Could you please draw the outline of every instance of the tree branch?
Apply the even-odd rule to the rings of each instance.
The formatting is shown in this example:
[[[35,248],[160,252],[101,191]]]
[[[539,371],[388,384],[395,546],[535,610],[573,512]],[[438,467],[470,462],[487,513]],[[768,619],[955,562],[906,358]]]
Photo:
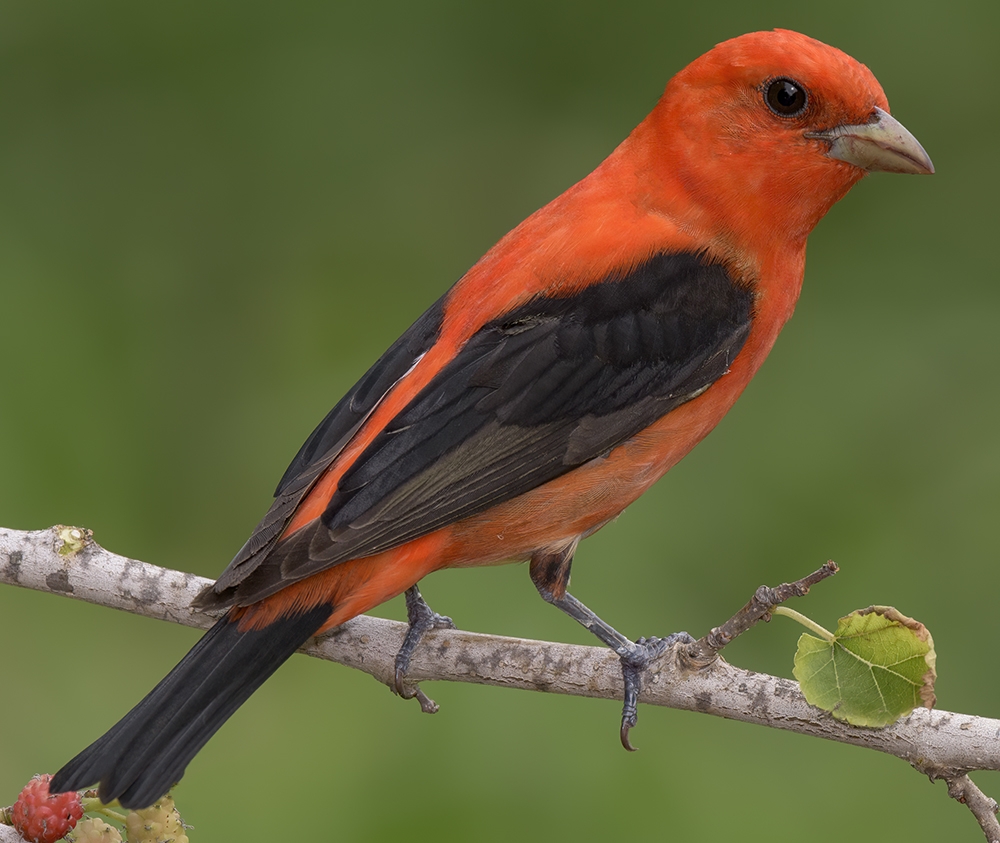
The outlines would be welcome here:
[[[744,670],[712,656],[727,642],[765,615],[777,602],[808,590],[808,586],[837,570],[832,564],[790,586],[760,590],[740,613],[696,643],[677,646],[659,661],[644,681],[641,702],[698,712],[865,747],[901,758],[932,779],[946,779],[951,796],[970,808],[989,840],[1000,843],[997,803],[983,794],[966,776],[972,770],[1000,770],[1000,720],[943,711],[915,710],[910,716],[882,730],[852,727],[807,704],[795,681]],[[94,543],[88,530],[55,526],[47,530],[28,532],[0,529],[0,582],[77,598],[92,603],[199,628],[209,628],[214,618],[190,609],[191,599],[211,581],[113,554]],[[621,699],[621,669],[617,656],[605,648],[563,644],[473,633],[439,628],[428,633],[413,658],[409,676],[413,681],[458,681],[609,699]],[[363,615],[308,643],[301,652],[362,670],[390,687],[394,676],[394,658],[406,631],[404,624]]]
[[[0,824],[0,843],[24,843],[24,840],[18,832],[11,826]]]

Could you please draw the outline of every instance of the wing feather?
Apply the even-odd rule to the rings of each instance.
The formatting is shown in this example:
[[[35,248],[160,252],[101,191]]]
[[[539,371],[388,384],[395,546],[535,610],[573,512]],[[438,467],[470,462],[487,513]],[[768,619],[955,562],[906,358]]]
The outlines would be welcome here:
[[[752,321],[753,297],[747,286],[736,282],[723,267],[690,254],[663,254],[620,276],[602,280],[573,295],[537,298],[482,327],[365,449],[345,473],[318,524],[274,545],[272,532],[287,521],[302,494],[335,457],[392,384],[439,329],[439,323],[426,325],[395,345],[314,432],[282,480],[279,491],[295,504],[276,502],[263,546],[253,535],[250,542],[268,548],[260,571],[246,566],[221,582],[230,591],[229,602],[249,603],[340,562],[382,552],[521,495],[613,449],[703,391],[723,375],[745,341]]]

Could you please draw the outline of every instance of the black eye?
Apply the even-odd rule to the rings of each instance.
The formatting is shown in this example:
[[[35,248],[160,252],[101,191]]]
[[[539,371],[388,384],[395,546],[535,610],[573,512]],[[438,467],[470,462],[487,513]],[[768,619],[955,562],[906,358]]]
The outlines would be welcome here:
[[[764,95],[765,101],[770,109],[777,115],[785,117],[797,116],[805,110],[808,100],[808,96],[805,88],[795,81],[785,78],[779,78],[769,83]]]

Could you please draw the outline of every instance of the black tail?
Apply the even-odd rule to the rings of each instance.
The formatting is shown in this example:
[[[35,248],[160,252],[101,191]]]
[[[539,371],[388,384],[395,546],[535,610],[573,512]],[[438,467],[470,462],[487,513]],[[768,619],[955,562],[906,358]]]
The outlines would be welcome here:
[[[54,777],[49,787],[52,793],[81,789],[100,782],[99,797],[106,803],[116,799],[126,808],[151,806],[179,780],[191,759],[243,702],[318,629],[331,614],[332,606],[324,604],[298,615],[273,622],[264,629],[240,632],[237,623],[226,617],[217,622],[169,674],[113,728],[69,762]]]

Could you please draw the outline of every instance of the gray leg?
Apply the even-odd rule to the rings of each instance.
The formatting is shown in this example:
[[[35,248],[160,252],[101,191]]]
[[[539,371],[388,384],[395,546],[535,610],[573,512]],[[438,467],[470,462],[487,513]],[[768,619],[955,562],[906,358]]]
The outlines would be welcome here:
[[[629,740],[629,730],[636,725],[638,699],[642,685],[642,674],[679,636],[690,637],[682,632],[664,639],[642,638],[635,643],[609,625],[567,591],[575,545],[561,552],[538,554],[531,559],[530,572],[532,580],[543,599],[560,609],[588,629],[617,654],[621,660],[624,685],[624,699],[620,735],[623,747],[630,751],[635,750]]]

